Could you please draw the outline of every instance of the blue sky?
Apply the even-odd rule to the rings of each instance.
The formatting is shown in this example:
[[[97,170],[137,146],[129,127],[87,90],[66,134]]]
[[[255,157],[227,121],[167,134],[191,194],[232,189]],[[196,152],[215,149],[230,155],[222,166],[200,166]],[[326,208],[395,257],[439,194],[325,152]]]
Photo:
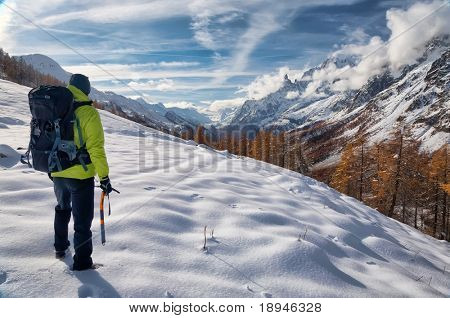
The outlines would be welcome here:
[[[386,11],[391,8],[406,8],[414,1],[372,0],[307,0],[281,1],[251,0],[247,1],[193,0],[152,1],[84,0],[75,1],[43,0],[1,1],[72,47],[109,72],[105,73],[71,50],[63,46],[41,30],[22,19],[5,7],[0,7],[0,45],[14,55],[38,53],[50,56],[68,70],[87,74],[98,89],[111,90],[132,97],[142,94],[149,100],[162,102],[171,105],[207,107],[214,101],[227,100],[231,102],[249,97],[245,87],[264,74],[277,73],[279,68],[286,67],[293,72],[319,63],[329,54],[344,44],[365,42],[373,36],[379,36],[386,41],[390,34],[386,24]],[[118,82],[115,78],[128,83]]]

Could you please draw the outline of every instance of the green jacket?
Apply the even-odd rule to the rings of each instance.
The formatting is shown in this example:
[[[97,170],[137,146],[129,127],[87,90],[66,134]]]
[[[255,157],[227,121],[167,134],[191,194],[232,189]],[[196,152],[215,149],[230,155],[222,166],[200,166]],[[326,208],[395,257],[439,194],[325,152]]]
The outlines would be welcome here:
[[[90,156],[91,163],[87,165],[87,171],[85,171],[82,165],[76,165],[65,170],[52,173],[52,177],[57,177],[77,179],[86,179],[92,177],[98,174],[100,180],[108,176],[109,170],[104,147],[104,135],[103,128],[98,111],[93,106],[81,106],[75,110],[75,115],[77,120],[74,126],[74,137],[77,148],[81,147],[79,140],[77,123],[79,123],[81,129],[82,139]],[[69,84],[68,88],[73,94],[75,101],[89,101],[89,97],[77,88]]]

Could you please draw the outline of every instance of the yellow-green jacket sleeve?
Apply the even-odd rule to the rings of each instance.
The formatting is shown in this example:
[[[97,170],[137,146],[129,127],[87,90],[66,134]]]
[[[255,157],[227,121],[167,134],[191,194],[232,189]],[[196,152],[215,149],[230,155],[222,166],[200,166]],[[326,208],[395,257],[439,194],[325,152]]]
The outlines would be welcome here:
[[[90,110],[90,114],[89,118],[81,121],[82,129],[84,133],[83,137],[91,160],[100,179],[100,180],[106,177],[109,173],[109,169],[106,156],[104,145],[104,133],[103,128],[99,114],[97,110],[91,107]]]

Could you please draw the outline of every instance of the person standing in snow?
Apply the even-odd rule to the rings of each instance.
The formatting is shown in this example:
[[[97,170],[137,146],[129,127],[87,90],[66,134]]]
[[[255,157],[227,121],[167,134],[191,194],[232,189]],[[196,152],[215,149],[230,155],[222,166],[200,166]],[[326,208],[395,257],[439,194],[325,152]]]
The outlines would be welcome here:
[[[109,170],[104,147],[104,135],[103,128],[98,111],[90,105],[79,106],[75,111],[76,122],[74,126],[74,137],[77,149],[85,145],[91,161],[83,167],[80,163],[62,171],[51,173],[50,177],[53,181],[57,204],[55,208],[54,228],[55,234],[54,238],[55,256],[60,259],[64,258],[70,245],[68,238],[68,227],[72,213],[74,220],[74,245],[75,253],[73,259],[74,263],[72,269],[80,271],[93,268],[92,254],[93,248],[91,226],[94,214],[94,176],[98,174],[101,189],[108,194],[113,190],[108,176]],[[73,74],[67,87],[73,94],[75,102],[89,102],[90,84],[88,77],[80,74]]]

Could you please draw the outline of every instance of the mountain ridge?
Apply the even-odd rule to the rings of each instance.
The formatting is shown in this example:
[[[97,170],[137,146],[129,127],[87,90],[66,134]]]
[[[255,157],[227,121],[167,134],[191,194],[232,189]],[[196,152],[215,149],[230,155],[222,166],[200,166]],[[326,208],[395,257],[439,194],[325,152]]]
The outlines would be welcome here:
[[[129,115],[131,119],[139,117],[145,119],[141,123],[146,123],[151,127],[157,128],[165,131],[180,130],[187,128],[193,129],[197,125],[211,123],[210,119],[204,115],[199,113],[193,108],[185,110],[180,108],[167,108],[163,103],[148,103],[145,99],[141,97],[136,100],[117,94],[112,91],[107,91],[103,92],[92,86],[90,97],[100,103],[107,110],[120,109],[117,111]],[[41,73],[51,75],[63,82],[67,83],[72,74],[64,70],[56,61],[49,57],[41,54],[32,54],[30,55],[20,56],[26,63],[32,66]],[[177,120],[176,122],[171,121],[168,117],[173,118],[173,115],[165,116],[169,111],[176,114]]]
[[[382,140],[400,126],[411,126],[413,133],[422,143],[424,149],[435,150],[448,141],[450,130],[450,121],[448,109],[450,108],[449,80],[450,47],[448,37],[442,39],[435,39],[429,43],[424,54],[415,65],[406,65],[402,72],[395,77],[387,68],[381,73],[372,77],[359,89],[338,92],[332,91],[330,87],[334,82],[323,82],[311,92],[305,93],[309,88],[314,72],[325,69],[331,64],[339,61],[339,69],[354,64],[354,57],[349,59],[332,57],[318,66],[306,71],[300,79],[291,81],[286,74],[282,87],[277,91],[259,100],[248,100],[235,111],[235,115],[227,125],[232,126],[253,125],[263,127],[268,130],[279,129],[301,134],[307,149],[312,138],[324,141],[332,129],[339,129],[342,136],[345,131],[346,141],[361,133],[368,134],[370,143]],[[336,147],[332,147],[329,156],[339,153],[342,143],[336,143]],[[324,159],[313,158],[314,165]],[[290,91],[295,98],[287,98]],[[314,147],[318,147],[319,142],[314,142]]]

